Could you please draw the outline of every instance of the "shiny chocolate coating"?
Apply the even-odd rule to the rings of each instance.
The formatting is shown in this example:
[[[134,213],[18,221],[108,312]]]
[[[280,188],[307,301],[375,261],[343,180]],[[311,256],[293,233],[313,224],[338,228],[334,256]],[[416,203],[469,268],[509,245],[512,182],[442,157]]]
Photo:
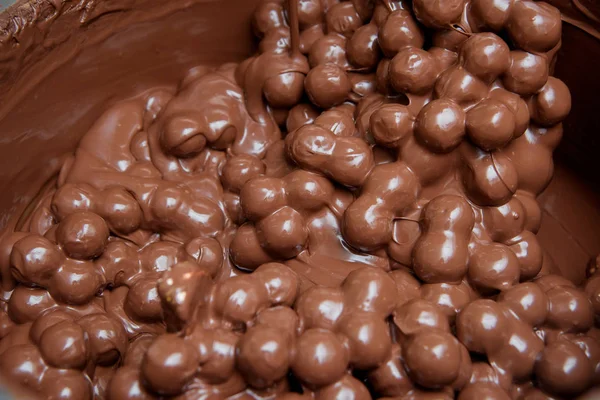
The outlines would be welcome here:
[[[261,0],[251,20],[259,51],[244,62],[192,68],[176,88],[154,87],[110,106],[84,136],[74,154],[66,159],[60,173],[22,219],[18,228],[0,239],[0,370],[4,376],[46,398],[109,399],[462,399],[578,396],[600,381],[600,349],[596,327],[600,308],[600,279],[595,268],[582,288],[548,271],[549,261],[536,236],[542,218],[536,198],[553,177],[552,153],[562,136],[562,123],[572,108],[568,86],[551,75],[561,38],[561,14],[550,4],[525,0],[354,1]]]

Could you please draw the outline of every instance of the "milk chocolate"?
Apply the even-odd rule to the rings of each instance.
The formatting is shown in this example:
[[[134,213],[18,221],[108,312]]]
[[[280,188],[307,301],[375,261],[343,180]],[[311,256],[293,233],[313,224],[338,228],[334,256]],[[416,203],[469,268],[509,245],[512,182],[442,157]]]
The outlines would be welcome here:
[[[566,83],[551,75],[561,44],[561,12],[551,4],[526,0],[495,2],[480,0],[412,1],[260,0],[251,20],[259,51],[242,62],[196,66],[178,75],[178,85],[153,85],[108,105],[83,136],[73,153],[62,158],[56,175],[5,232],[0,243],[0,374],[42,398],[113,399],[248,399],[380,399],[575,397],[600,384],[599,306],[600,274],[596,260],[590,264],[588,278],[580,287],[556,273],[537,236],[542,212],[536,198],[548,185],[555,169],[552,155],[563,135],[563,122],[571,110],[571,95]],[[90,3],[81,15],[83,25],[114,9],[103,3]],[[175,6],[150,10],[167,15],[178,12]],[[578,13],[590,14],[590,9],[578,3]]]

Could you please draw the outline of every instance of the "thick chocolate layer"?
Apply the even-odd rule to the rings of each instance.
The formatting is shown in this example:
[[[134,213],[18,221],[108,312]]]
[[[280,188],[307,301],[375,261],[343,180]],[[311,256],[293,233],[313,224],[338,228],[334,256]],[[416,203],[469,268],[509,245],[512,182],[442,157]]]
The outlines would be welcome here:
[[[562,122],[572,107],[568,87],[551,73],[561,41],[561,12],[546,3],[522,0],[502,2],[449,0],[401,2],[268,0],[260,3],[253,16],[253,31],[260,40],[258,53],[238,64],[200,65],[187,70],[177,85],[167,85],[176,71],[148,69],[156,85],[137,87],[137,94],[107,107],[103,96],[118,86],[118,79],[94,94],[104,111],[86,132],[73,154],[56,163],[60,170],[1,239],[0,371],[5,378],[33,389],[43,397],[93,398],[313,398],[318,399],[367,398],[542,398],[578,396],[600,382],[600,343],[595,321],[600,310],[598,265],[592,261],[581,289],[562,276],[537,239],[543,213],[535,197],[549,185],[554,169],[552,154],[563,134]],[[182,12],[159,7],[138,18],[182,19]],[[99,11],[90,6],[79,11],[80,23],[93,25]],[[115,14],[124,25],[132,14],[119,9]],[[163,27],[155,22],[138,22],[155,30]],[[6,75],[20,82],[18,67]],[[113,14],[98,4],[107,19]]]

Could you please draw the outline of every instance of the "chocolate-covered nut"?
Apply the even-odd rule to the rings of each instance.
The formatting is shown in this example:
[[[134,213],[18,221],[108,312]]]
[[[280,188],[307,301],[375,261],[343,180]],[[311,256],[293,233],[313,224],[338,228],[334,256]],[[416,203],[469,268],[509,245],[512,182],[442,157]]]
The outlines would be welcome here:
[[[163,311],[160,297],[158,292],[156,278],[141,279],[137,281],[132,285],[127,294],[124,305],[124,310],[132,319],[151,322],[162,320],[163,315]]]
[[[342,2],[335,4],[328,9],[326,15],[326,24],[328,33],[337,33],[349,37],[361,26],[362,21],[355,8],[352,2]]]
[[[482,100],[487,96],[488,90],[487,85],[480,79],[460,66],[454,65],[449,68],[440,75],[435,84],[434,91],[435,98],[448,98],[463,106],[470,106],[477,103]]]
[[[379,44],[384,54],[388,57],[392,58],[402,49],[408,46],[412,46],[416,48],[422,48],[424,41],[424,35],[421,29],[415,20],[413,15],[407,10],[403,9],[399,9],[392,12],[388,15],[383,23],[379,28],[378,38]]]
[[[296,346],[296,354],[291,366],[293,373],[305,384],[311,386],[323,386],[337,381],[344,373],[348,365],[349,358],[348,351],[334,333],[328,330],[320,329],[309,329],[298,338]]]
[[[287,337],[283,335],[277,328],[262,326],[257,326],[247,331],[238,344],[238,348],[236,356],[236,364],[238,368],[250,385],[257,388],[267,388],[287,374],[291,359],[290,343]]]
[[[128,343],[125,331],[120,323],[104,314],[90,314],[76,321],[83,329],[87,333],[87,337],[91,356],[94,361],[101,365],[111,365],[118,361],[123,359],[127,350]]]
[[[452,323],[454,321],[458,313],[468,305],[475,296],[472,289],[464,282],[460,284],[449,284],[445,283],[425,284],[420,288],[420,292],[423,299],[427,300],[438,306],[447,316]]]
[[[68,259],[58,269],[51,279],[49,291],[55,299],[63,302],[69,304],[79,305],[87,303],[98,293],[102,285],[102,279],[98,272],[94,267],[94,264],[88,261],[80,261]]]
[[[286,72],[270,78],[265,81],[263,88],[264,95],[268,103],[275,108],[290,108],[299,102],[304,92],[304,74],[296,72]]]
[[[419,332],[412,338],[408,342],[406,346],[403,350],[403,355],[409,375],[419,384],[427,388],[434,388],[443,387],[453,382],[458,376],[461,358],[458,341],[449,333],[431,330]]]
[[[416,299],[406,303],[394,311],[394,322],[396,326],[403,335],[408,336],[415,335],[422,331],[435,330],[449,332],[450,328],[447,316],[443,312],[440,308],[431,302],[421,299]]]
[[[388,276],[386,272],[378,268],[374,268],[364,267],[351,272],[342,284],[342,288],[345,298],[345,305],[349,310],[356,309],[376,313],[384,317],[390,314],[394,307],[397,294],[397,288],[394,281]]]
[[[585,293],[580,290],[574,288],[561,286],[553,288],[547,291],[548,301],[548,309],[547,322],[553,326],[562,330],[577,332],[583,332],[588,330],[593,324],[593,310],[590,302]]]
[[[121,234],[128,234],[133,232],[139,228],[142,222],[142,211],[136,199],[128,192],[123,189],[114,187],[106,190],[101,193],[98,212],[103,216],[110,229]]]
[[[295,272],[283,264],[275,263],[268,263],[260,266],[253,274],[258,280],[264,284],[271,302],[275,305],[284,304],[290,306],[294,303],[298,290],[298,278]]]
[[[31,327],[30,334],[30,338],[35,344],[39,344],[40,339],[45,330],[54,325],[60,322],[65,321],[73,321],[74,319],[72,315],[65,311],[58,309],[50,309],[43,313],[36,319]]]
[[[333,33],[330,33],[316,40],[316,42],[312,45],[308,56],[310,65],[313,68],[319,65],[330,64],[334,64],[342,68],[348,67],[349,63],[346,54],[346,44],[347,40],[344,36]]]
[[[504,345],[493,352],[488,354],[488,358],[491,364],[496,366],[498,369],[506,371],[511,374],[517,379],[522,380],[529,379],[534,370],[535,363],[544,348],[544,343],[528,325],[524,323],[510,323],[511,329],[505,329],[506,339]]]
[[[449,26],[459,18],[463,10],[464,4],[464,0],[447,0],[435,2],[431,2],[426,0],[417,0],[413,2],[413,9],[416,16],[423,24],[431,28],[443,28]]]
[[[257,221],[280,209],[286,204],[284,183],[279,179],[266,177],[257,177],[248,181],[243,187],[240,194],[240,202],[245,215],[249,219],[253,221]]]
[[[301,325],[303,329],[317,328],[332,329],[337,323],[344,310],[345,304],[345,299],[344,292],[336,288],[328,288],[315,286],[301,294],[295,304],[295,308],[300,320]]]
[[[90,211],[95,203],[96,193],[92,188],[86,185],[77,185],[70,183],[66,183],[66,184],[58,188],[53,196],[51,209],[60,221],[61,220],[73,213],[80,211]]]
[[[207,136],[203,134],[201,125],[196,119],[183,115],[167,118],[164,122],[160,137],[160,141],[162,146],[166,152],[176,157],[185,158],[196,155],[202,151],[207,145]]]
[[[440,195],[429,202],[424,209],[421,216],[424,231],[413,249],[413,268],[418,277],[428,283],[437,283],[444,282],[457,283],[461,281],[468,269],[468,238],[474,222],[473,212],[470,205],[462,197],[451,195]]]
[[[325,111],[315,119],[314,123],[317,125],[327,129],[337,136],[354,136],[356,129],[354,119],[352,113],[342,109],[345,105]]]
[[[510,16],[507,22],[507,29],[510,36],[515,45],[523,50],[535,52],[545,52],[550,50],[556,46],[560,41],[562,30],[560,11],[548,3],[529,1],[526,0],[522,1],[516,1],[511,10]]]
[[[492,352],[501,348],[508,334],[508,321],[504,315],[501,307],[492,300],[484,299],[480,299],[469,304],[458,314],[456,324],[457,337],[471,352],[487,353]]]
[[[390,83],[396,91],[420,94],[431,89],[435,83],[438,73],[434,58],[426,51],[416,47],[409,46],[402,49],[394,56],[389,66],[389,75]]]
[[[347,57],[351,64],[357,67],[371,69],[376,67],[380,57],[380,52],[377,26],[373,24],[368,24],[362,26],[356,30],[350,39],[347,43]]]
[[[382,316],[375,313],[362,312],[358,311],[347,316],[341,319],[339,326],[339,332],[346,336],[349,340],[350,352],[350,362],[354,368],[361,370],[367,370],[375,368],[384,362],[390,354],[392,342],[389,332],[389,326]]]
[[[484,152],[479,149],[472,146],[468,143],[464,142],[460,149],[463,161],[462,178],[468,198],[476,204],[482,206],[499,206],[507,203],[516,191],[519,183],[519,179],[518,172],[512,160],[503,153],[499,152],[491,153]]]
[[[273,254],[284,259],[292,258],[297,255],[304,249],[308,236],[305,220],[299,212],[288,206],[284,206],[264,218],[256,224],[257,237],[261,244],[261,246]]]
[[[77,324],[71,321],[62,321],[46,329],[39,339],[39,348],[42,355],[47,363],[57,368],[66,369],[82,369],[88,360],[89,352],[87,333]]]
[[[319,115],[318,111],[310,104],[299,103],[295,106],[289,111],[286,123],[287,132],[291,132],[304,125],[309,124],[314,122]]]
[[[509,394],[500,387],[489,383],[476,383],[467,385],[464,389],[459,392],[458,400],[473,400],[485,398],[485,399],[506,400],[512,399]]]
[[[327,63],[318,65],[309,71],[304,83],[306,91],[312,103],[321,108],[329,108],[344,102],[351,90],[351,84],[348,75],[343,69],[336,65]]]
[[[454,101],[446,99],[438,99],[432,101],[422,108],[416,120],[415,135],[431,152],[447,153],[457,147],[461,142],[465,134],[465,114],[462,108],[457,105]]]
[[[18,281],[27,284],[35,284],[45,286],[58,269],[63,261],[63,256],[53,243],[46,238],[36,235],[27,235],[19,240],[15,243],[10,254],[10,267],[13,277]]]
[[[547,296],[538,285],[532,282],[526,282],[515,286],[508,290],[501,293],[498,297],[498,302],[504,304],[523,321],[533,327],[540,326],[546,319],[548,312],[549,305]]]
[[[289,174],[285,177],[287,198],[289,204],[297,210],[316,211],[328,205],[334,193],[334,187],[328,179],[320,175],[303,170],[296,170]]]
[[[346,396],[351,396],[351,398],[358,400],[367,400],[371,398],[371,395],[365,385],[360,381],[350,375],[346,375],[338,381],[315,392],[315,399],[318,400],[337,399]]]
[[[283,14],[283,8],[279,2],[263,1],[257,8],[254,13],[252,22],[255,34],[259,36],[274,28],[276,28],[285,24],[285,18]]]
[[[198,361],[198,355],[194,348],[182,339],[172,334],[158,336],[149,347],[143,361],[141,371],[143,377],[149,386],[157,393],[167,395],[174,395],[179,393],[184,390],[185,386],[193,377],[196,372]]]
[[[256,325],[263,325],[279,329],[287,333],[292,337],[296,336],[299,326],[299,318],[297,313],[292,308],[285,306],[276,306],[265,309],[258,313],[255,320]]]
[[[101,255],[105,248],[108,240],[109,232],[108,227],[103,219],[95,213],[87,212],[78,212],[69,215],[60,223],[56,233],[58,242],[69,256],[78,259],[90,259]]]
[[[369,122],[370,133],[377,144],[385,147],[389,147],[393,148],[398,146],[413,132],[414,120],[409,110],[406,106],[395,104],[386,104],[376,109],[371,115]]]
[[[543,251],[536,236],[531,232],[527,231],[523,231],[519,236],[515,238],[516,243],[510,245],[510,249],[514,252],[519,261],[520,267],[521,280],[535,278],[540,271],[542,267],[544,256]]]
[[[223,249],[217,240],[209,238],[196,238],[186,244],[185,250],[196,262],[199,266],[207,271],[213,277],[219,273],[223,263]]]
[[[485,99],[467,112],[466,117],[466,131],[470,140],[481,149],[488,151],[503,147],[512,139],[516,126],[515,116],[504,104],[499,101],[490,99]]]
[[[9,347],[2,355],[0,362],[0,366],[4,379],[10,379],[11,383],[31,388],[35,390],[40,388],[40,381],[47,367],[37,347],[31,344],[23,344]]]
[[[141,380],[139,369],[131,366],[125,366],[118,369],[112,379],[111,379],[107,390],[108,398],[113,399],[151,400],[155,398],[145,387]]]
[[[19,284],[13,291],[8,302],[8,308],[7,312],[10,318],[16,323],[24,324],[24,323],[33,321],[45,311],[56,306],[56,301],[51,297],[49,292],[43,289],[29,288]]]
[[[509,68],[510,62],[510,50],[507,44],[498,36],[492,33],[485,32],[473,35],[462,44],[460,55],[460,60],[464,68],[468,71],[484,81],[490,83]]]
[[[569,89],[561,80],[554,77],[548,77],[546,84],[542,87],[540,91],[530,99],[530,108],[532,115],[532,119],[537,123],[544,126],[550,126],[560,122],[568,115],[571,109],[571,97]]]
[[[468,274],[469,282],[479,289],[486,290],[508,290],[519,282],[520,274],[520,266],[517,258],[511,250],[507,246],[497,243],[493,243],[488,245],[480,245],[475,248],[469,259],[469,267]]]
[[[236,323],[237,322],[246,323],[253,319],[256,314],[261,309],[267,306],[267,288],[254,280],[248,276],[243,275],[230,278],[222,282],[218,287],[215,296],[215,309],[226,320]]]
[[[232,262],[240,268],[252,270],[265,263],[273,261],[273,259],[261,246],[255,227],[249,224],[243,224],[236,232],[230,245],[230,255]]]
[[[515,0],[472,0],[470,3],[470,10],[478,25],[489,28],[495,31],[501,30],[506,24],[512,10]]]
[[[511,51],[511,62],[509,67],[503,78],[503,83],[507,89],[522,96],[534,94],[544,86],[548,78],[548,67],[546,59],[539,55],[518,50]]]
[[[47,399],[59,399],[88,400],[93,398],[92,383],[88,377],[83,372],[66,369],[59,370],[55,369],[50,369],[44,373],[40,390]]]
[[[218,384],[223,383],[230,379],[234,373],[236,360],[235,357],[237,344],[240,338],[237,334],[225,329],[219,329],[209,330],[196,326],[194,330],[185,338],[197,351],[199,355],[198,375],[204,380],[212,384]]]
[[[540,359],[536,362],[535,373],[539,380],[542,387],[550,392],[560,396],[574,396],[583,392],[589,387],[592,377],[592,365],[581,349],[574,344],[567,341],[561,341],[559,340],[547,346],[541,354]]]
[[[221,175],[221,180],[226,188],[235,192],[239,192],[247,181],[260,175],[264,174],[265,166],[260,159],[251,155],[241,154],[228,159],[223,168]]]

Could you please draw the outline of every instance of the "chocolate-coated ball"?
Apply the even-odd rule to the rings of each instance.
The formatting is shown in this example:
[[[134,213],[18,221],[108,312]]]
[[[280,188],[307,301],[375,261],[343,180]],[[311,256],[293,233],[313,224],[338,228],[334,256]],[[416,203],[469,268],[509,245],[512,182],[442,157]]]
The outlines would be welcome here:
[[[111,229],[122,234],[128,234],[133,232],[139,228],[142,221],[142,211],[138,202],[129,192],[121,188],[114,187],[106,190],[101,193],[100,209],[99,212],[105,219]]]
[[[149,347],[142,363],[141,373],[146,383],[156,392],[163,395],[175,395],[183,391],[186,385],[193,377],[197,370],[199,362],[196,350],[184,340],[173,334],[165,334],[157,337]]]
[[[321,108],[329,108],[344,102],[351,90],[351,83],[347,74],[342,68],[333,64],[324,64],[314,67],[307,75],[304,84],[308,95],[312,103]]]
[[[15,243],[10,254],[10,265],[12,276],[18,281],[27,284],[34,283],[41,286],[46,286],[49,280],[56,272],[60,266],[64,257],[57,248],[50,240],[38,235],[31,234],[23,237]]]
[[[406,47],[398,52],[391,61],[389,68],[390,83],[396,91],[418,94],[424,93],[432,88],[438,75],[438,71],[435,60],[431,54],[424,50],[416,47]]]
[[[387,16],[382,26],[380,26],[378,34],[378,40],[382,50],[385,55],[390,58],[394,57],[400,50],[408,46],[413,46],[417,48],[422,48],[424,41],[424,35],[421,29],[411,13],[407,10],[395,10]]]
[[[308,238],[308,231],[305,220],[299,212],[289,206],[285,206],[264,218],[256,225],[257,236],[262,247],[266,249],[273,254],[288,259],[296,256],[304,249]]]
[[[535,122],[543,126],[551,126],[564,120],[571,110],[571,95],[569,89],[564,82],[557,78],[548,76],[548,80],[538,93],[530,99],[532,118]]]
[[[378,40],[378,28],[373,24],[367,24],[357,29],[347,43],[347,55],[350,62],[355,66],[359,68],[363,68],[372,69],[376,67],[380,57],[380,50]]]
[[[97,214],[90,212],[78,212],[69,215],[60,223],[56,233],[58,242],[69,256],[78,259],[89,259],[97,257],[102,254],[107,244],[109,234],[109,230],[105,221]]]
[[[547,81],[549,72],[547,60],[542,56],[518,50],[511,51],[511,63],[506,73],[504,74],[502,82],[507,89],[522,96],[532,95],[541,89]]]
[[[264,95],[268,103],[275,108],[290,108],[298,103],[301,99],[304,92],[304,74],[297,72],[286,72],[273,77],[268,78],[265,82],[263,88]]]
[[[504,146],[512,139],[516,125],[515,116],[504,104],[499,101],[490,99],[486,99],[478,104],[467,112],[466,117],[466,132],[473,143],[483,150],[490,151]]]
[[[535,366],[535,373],[542,387],[553,394],[573,398],[587,389],[591,382],[593,369],[590,361],[582,350],[576,345],[565,340],[559,340],[546,346]]]
[[[465,69],[485,82],[490,83],[509,68],[510,62],[510,50],[507,44],[498,36],[492,33],[481,33],[473,35],[462,44],[460,60]]]
[[[80,369],[84,367],[88,359],[89,351],[87,344],[87,336],[84,330],[77,324],[71,321],[62,321],[46,329],[40,338],[39,345],[40,351],[46,362],[51,365],[57,368],[68,369]]]
[[[461,355],[458,341],[449,333],[431,330],[420,332],[410,339],[403,351],[404,358],[408,372],[412,379],[417,383],[427,388],[438,388],[443,387],[451,383],[458,377]]]
[[[499,349],[503,344],[509,332],[507,330],[508,322],[500,307],[496,302],[486,299],[481,299],[468,304],[458,315],[456,323],[456,330],[458,339],[466,346],[469,351],[483,353],[491,352]]]
[[[258,326],[248,330],[242,337],[238,344],[236,359],[236,365],[247,381],[250,385],[256,388],[266,388],[271,386],[286,375],[291,361],[291,350],[288,336],[284,335],[279,329],[265,326]]]
[[[507,25],[507,29],[510,36],[515,45],[523,50],[540,53],[547,52],[556,46],[561,39],[562,27],[561,15],[559,10],[547,3],[524,0],[520,1],[516,1],[511,11]]]
[[[463,11],[465,0],[438,0],[434,1],[426,0],[413,0],[412,6],[417,19],[429,28],[447,28],[454,22],[458,20]]]
[[[320,386],[330,384],[340,379],[347,369],[349,358],[347,350],[343,345],[339,338],[332,331],[321,329],[309,329],[302,334],[298,339],[296,343],[296,354],[291,367],[294,374],[300,381],[309,386]]]
[[[381,146],[393,148],[397,147],[412,133],[414,125],[414,119],[409,110],[406,106],[398,104],[386,104],[376,109],[371,115],[369,128],[375,142]]]
[[[465,133],[465,114],[462,107],[458,106],[454,101],[446,99],[438,99],[432,101],[422,108],[416,120],[415,134],[418,140],[426,146],[430,151],[438,153],[446,153],[457,147],[461,142]]]
[[[474,18],[474,22],[481,27],[487,27],[495,31],[501,30],[506,24],[511,12],[513,6],[516,0],[472,0],[470,3],[470,10]]]

